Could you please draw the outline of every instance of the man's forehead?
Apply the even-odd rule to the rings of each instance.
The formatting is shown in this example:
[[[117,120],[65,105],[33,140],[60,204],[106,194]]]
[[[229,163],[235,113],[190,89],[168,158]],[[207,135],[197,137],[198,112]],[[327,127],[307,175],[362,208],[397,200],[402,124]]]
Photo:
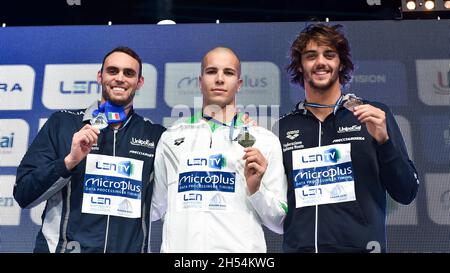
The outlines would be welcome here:
[[[105,59],[105,65],[109,66],[124,67],[134,67],[134,66],[138,67],[139,65],[138,61],[129,55],[125,53],[121,52],[114,52]]]
[[[221,51],[223,52],[211,52],[205,56],[204,62],[205,68],[209,68],[211,67],[218,68],[222,68],[237,69],[239,62],[237,58],[234,54],[227,52]]]
[[[315,51],[318,49],[320,49],[324,51],[338,51],[332,46],[328,45],[311,40],[311,41],[308,42],[304,50],[305,51]]]
[[[215,63],[206,63],[205,69],[226,69],[237,70],[237,65],[232,64],[234,65],[228,64],[230,65],[226,65]]]

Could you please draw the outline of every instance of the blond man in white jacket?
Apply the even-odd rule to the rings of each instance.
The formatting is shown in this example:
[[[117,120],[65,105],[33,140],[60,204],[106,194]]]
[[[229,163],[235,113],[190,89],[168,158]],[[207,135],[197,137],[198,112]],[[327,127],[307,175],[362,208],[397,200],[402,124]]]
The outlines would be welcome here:
[[[170,128],[163,134],[157,147],[155,158],[155,181],[151,212],[151,221],[163,219],[163,234],[161,252],[267,252],[262,224],[277,233],[282,233],[282,226],[287,210],[286,194],[287,184],[282,161],[281,145],[277,137],[271,132],[261,127],[242,124],[242,116],[236,112],[236,95],[242,84],[240,77],[240,60],[230,48],[218,47],[208,52],[203,59],[199,82],[203,97],[202,111]]]

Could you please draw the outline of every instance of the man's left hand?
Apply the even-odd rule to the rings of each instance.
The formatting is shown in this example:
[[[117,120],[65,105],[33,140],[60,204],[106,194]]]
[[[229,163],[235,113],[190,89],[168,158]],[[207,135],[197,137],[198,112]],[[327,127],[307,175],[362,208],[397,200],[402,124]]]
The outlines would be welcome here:
[[[359,121],[365,124],[370,135],[376,140],[378,144],[382,144],[386,142],[389,138],[387,130],[386,121],[386,115],[384,111],[369,104],[365,104],[354,107],[353,114],[357,117]]]
[[[247,185],[250,195],[254,194],[255,192],[259,190],[260,184],[263,176],[267,168],[268,164],[267,160],[257,148],[249,147],[244,149],[245,154],[243,158],[246,162],[245,163],[244,173],[246,180]]]

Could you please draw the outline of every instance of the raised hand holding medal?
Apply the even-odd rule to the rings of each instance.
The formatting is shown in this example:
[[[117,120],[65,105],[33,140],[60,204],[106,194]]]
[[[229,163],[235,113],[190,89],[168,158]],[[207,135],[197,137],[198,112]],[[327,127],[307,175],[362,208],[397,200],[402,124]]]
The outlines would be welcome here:
[[[252,147],[256,140],[248,131],[248,128],[245,132],[240,134],[237,139],[239,144],[244,147],[244,155],[242,159],[245,161],[244,170],[244,175],[246,179],[247,187],[249,194],[251,195],[258,191],[261,183],[262,178],[267,168],[268,164],[267,160],[258,148]]]

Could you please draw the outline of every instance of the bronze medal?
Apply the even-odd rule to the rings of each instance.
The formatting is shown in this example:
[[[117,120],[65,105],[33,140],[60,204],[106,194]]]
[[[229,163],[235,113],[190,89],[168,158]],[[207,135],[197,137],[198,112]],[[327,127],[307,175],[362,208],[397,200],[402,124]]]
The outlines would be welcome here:
[[[237,138],[239,144],[245,148],[253,146],[256,140],[248,131],[243,132],[245,133],[240,133]]]
[[[358,106],[363,104],[362,100],[356,97],[349,97],[349,99],[348,100],[344,102],[343,106],[350,111],[353,111],[354,107]]]

